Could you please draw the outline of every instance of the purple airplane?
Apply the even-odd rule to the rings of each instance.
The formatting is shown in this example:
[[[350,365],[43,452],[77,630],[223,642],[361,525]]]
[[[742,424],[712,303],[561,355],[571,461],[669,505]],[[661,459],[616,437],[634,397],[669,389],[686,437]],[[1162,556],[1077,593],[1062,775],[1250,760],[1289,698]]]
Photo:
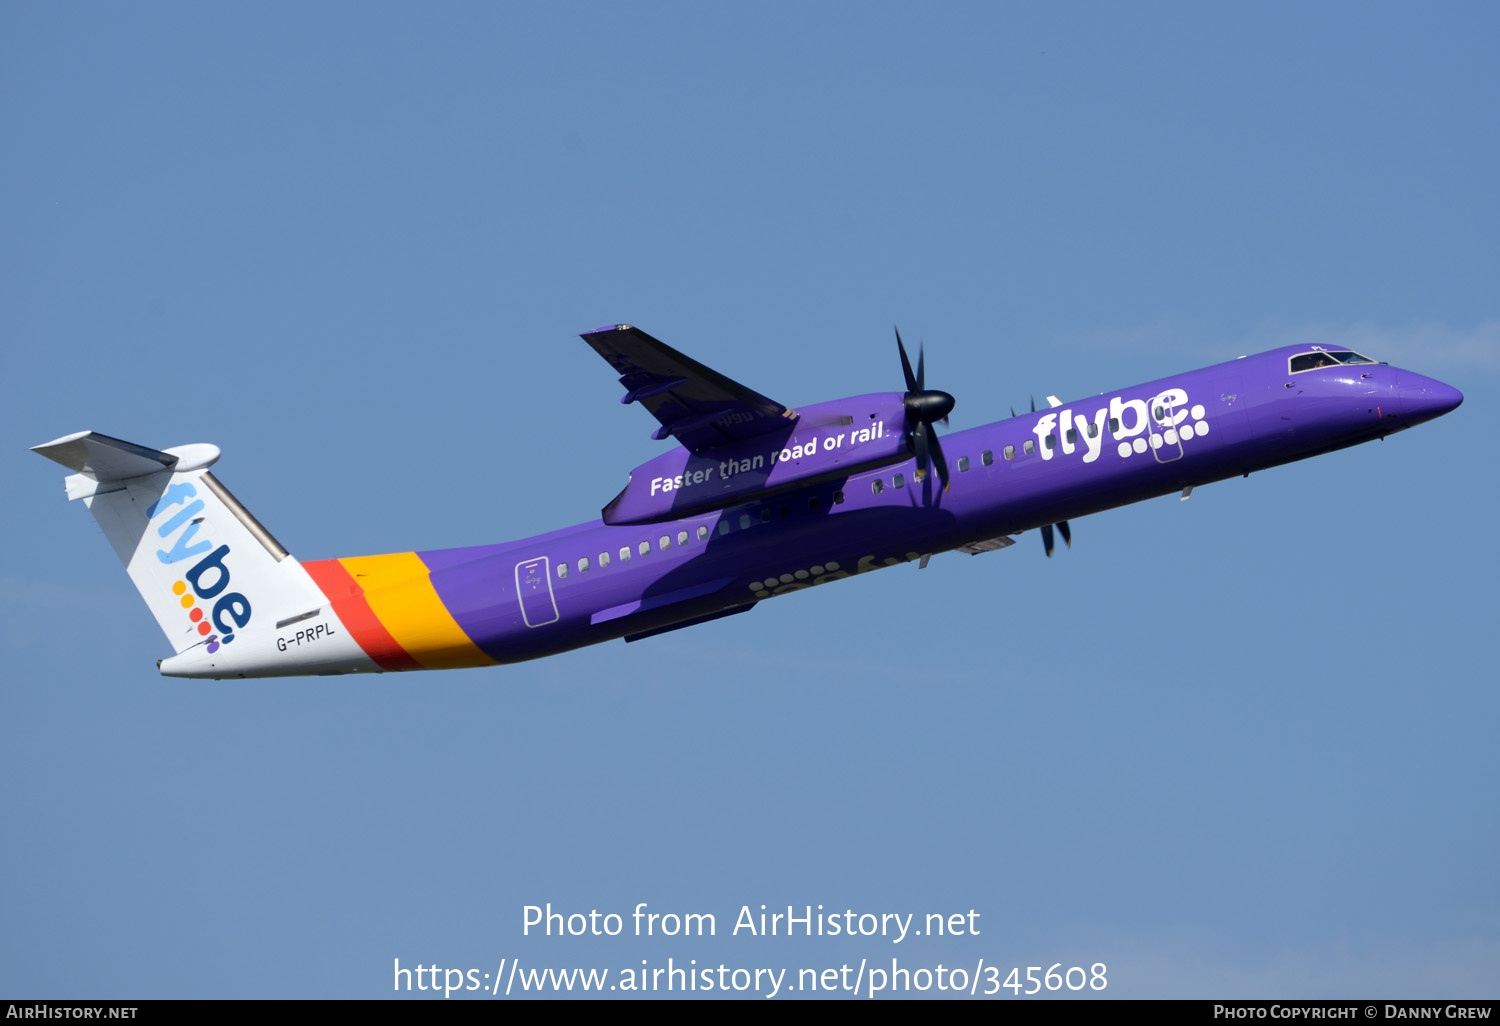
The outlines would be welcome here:
[[[680,444],[637,468],[599,519],[516,543],[299,562],[208,472],[220,451],[204,443],[159,451],[91,432],[72,434],[34,449],[74,471],[64,484],[92,511],[176,651],[157,665],[169,677],[228,678],[455,668],[518,662],[617,638],[633,641],[752,609],[764,599],[951,550],[974,554],[1010,546],[1017,534],[1037,528],[1050,557],[1056,529],[1068,543],[1073,518],[1262,469],[1383,437],[1452,411],[1464,398],[1451,386],[1341,348],[1313,345],[1288,347],[1069,403],[1048,396],[1049,408],[938,438],[955,399],[926,387],[923,357],[914,371],[897,334],[906,388],[791,409],[715,372],[629,325],[611,325],[581,336],[618,373],[625,404],[639,403],[661,424],[652,437]]]

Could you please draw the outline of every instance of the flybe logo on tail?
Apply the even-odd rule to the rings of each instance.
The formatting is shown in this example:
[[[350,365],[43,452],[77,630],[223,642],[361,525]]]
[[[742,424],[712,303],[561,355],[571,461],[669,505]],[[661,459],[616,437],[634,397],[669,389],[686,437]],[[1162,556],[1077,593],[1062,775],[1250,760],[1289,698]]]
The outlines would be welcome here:
[[[251,605],[243,593],[227,591],[232,574],[226,562],[231,550],[228,545],[215,546],[206,538],[198,538],[205,502],[196,498],[196,488],[189,482],[179,482],[171,485],[158,501],[147,509],[148,518],[164,541],[176,535],[167,548],[159,548],[156,555],[162,564],[170,565],[201,556],[171,587],[185,610],[192,628],[207,639],[207,652],[212,653],[234,639],[234,630],[246,626],[251,618]],[[158,526],[155,521],[179,506],[177,510]],[[211,612],[205,613],[204,603],[213,602]]]

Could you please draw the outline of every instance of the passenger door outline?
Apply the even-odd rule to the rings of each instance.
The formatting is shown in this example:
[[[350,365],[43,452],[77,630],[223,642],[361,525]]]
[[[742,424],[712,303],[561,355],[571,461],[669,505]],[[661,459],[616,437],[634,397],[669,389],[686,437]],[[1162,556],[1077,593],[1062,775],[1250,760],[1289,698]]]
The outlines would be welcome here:
[[[1176,413],[1178,406],[1163,395],[1152,398],[1148,411],[1151,428],[1148,443],[1157,462],[1164,463],[1180,459],[1184,454],[1181,439],[1176,430]]]
[[[525,625],[530,629],[556,622],[560,618],[552,588],[549,558],[544,556],[518,563],[515,569],[516,591]]]

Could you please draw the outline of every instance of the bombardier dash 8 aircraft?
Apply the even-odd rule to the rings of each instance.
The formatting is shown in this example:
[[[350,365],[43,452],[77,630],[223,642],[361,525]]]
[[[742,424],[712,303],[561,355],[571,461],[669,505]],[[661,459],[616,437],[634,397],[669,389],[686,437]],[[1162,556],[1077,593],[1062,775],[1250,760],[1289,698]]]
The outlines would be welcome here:
[[[611,325],[581,336],[619,375],[624,403],[639,403],[661,423],[652,438],[681,443],[640,466],[597,520],[513,543],[298,562],[209,471],[220,450],[200,443],[159,451],[92,432],[74,433],[34,449],[72,470],[65,491],[92,511],[175,650],[158,668],[173,677],[230,678],[457,668],[518,662],[616,638],[632,641],[746,611],[777,595],[952,550],[977,554],[1010,546],[1021,532],[1038,529],[1049,557],[1057,530],[1070,543],[1070,519],[1171,493],[1383,437],[1452,411],[1464,398],[1451,386],[1335,346],[1288,347],[1069,403],[1048,396],[1049,408],[937,438],[955,399],[925,386],[924,357],[914,371],[897,333],[906,391],[865,395],[791,409],[707,368],[630,325]]]

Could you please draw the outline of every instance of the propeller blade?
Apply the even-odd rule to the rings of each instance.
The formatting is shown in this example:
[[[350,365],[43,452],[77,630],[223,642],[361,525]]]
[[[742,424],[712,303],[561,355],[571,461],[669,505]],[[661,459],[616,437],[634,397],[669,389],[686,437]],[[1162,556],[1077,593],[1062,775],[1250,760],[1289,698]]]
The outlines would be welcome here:
[[[949,472],[947,463],[939,443],[937,433],[932,431],[930,441],[931,452],[944,491],[947,491],[949,484]],[[924,428],[928,425],[923,424]]]
[[[898,327],[895,332],[904,373],[907,392],[919,391],[920,387],[916,377],[913,373],[909,360],[899,333]]]
[[[1036,413],[1036,407],[1034,395],[1030,397],[1030,409],[1032,413]]]
[[[916,480],[920,481],[924,479],[929,465],[928,426],[925,422],[919,422],[914,432],[914,438],[917,464],[915,474]],[[932,439],[935,441],[935,434]]]
[[[1045,552],[1048,557],[1052,556],[1054,548],[1054,537],[1052,525],[1046,524],[1041,527],[1041,531]]]
[[[1010,407],[1011,417],[1014,418],[1017,416],[1013,404]]]
[[[925,391],[925,342],[919,342],[919,359],[916,378],[917,384],[916,391]]]
[[[1062,521],[1056,525],[1065,542],[1067,547],[1071,548],[1071,534],[1069,525],[1067,521]]]

